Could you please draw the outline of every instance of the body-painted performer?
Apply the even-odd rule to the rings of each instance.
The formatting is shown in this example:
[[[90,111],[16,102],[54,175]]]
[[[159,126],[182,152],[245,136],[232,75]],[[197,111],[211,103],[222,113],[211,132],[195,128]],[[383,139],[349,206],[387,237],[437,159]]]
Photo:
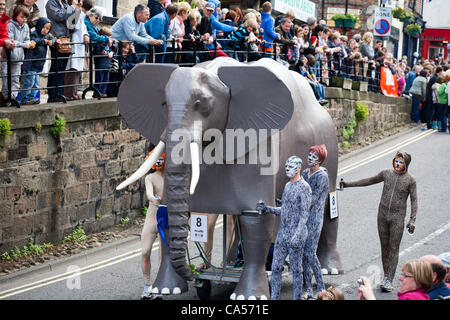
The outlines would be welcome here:
[[[321,166],[327,157],[327,150],[325,145],[317,145],[310,148],[307,162],[310,167],[302,172],[302,176],[306,182],[310,185],[312,193],[310,213],[307,223],[308,234],[303,255],[303,274],[305,281],[305,290],[309,298],[313,298],[312,278],[313,272],[316,280],[318,293],[325,290],[320,263],[316,253],[323,224],[323,215],[325,203],[327,197],[329,186],[329,179],[327,169]]]
[[[164,183],[164,163],[165,155],[162,154],[153,167],[156,171],[146,176],[145,179],[146,194],[149,202],[147,213],[141,235],[142,252],[141,259],[141,266],[145,282],[144,289],[141,298],[148,299],[152,297],[151,292],[147,291],[151,286],[150,274],[151,268],[151,253],[153,244],[158,235],[156,214],[161,201]]]
[[[399,248],[403,233],[407,206],[407,199],[410,195],[411,207],[411,213],[409,222],[407,225],[408,232],[412,234],[415,228],[415,223],[418,205],[415,177],[408,173],[408,167],[412,157],[404,151],[398,151],[393,160],[393,165],[394,169],[383,170],[377,175],[373,177],[353,182],[349,182],[341,181],[341,187],[351,187],[366,186],[378,183],[384,181],[383,190],[379,206],[377,222],[380,241],[381,245],[382,261],[384,272],[384,280],[380,287],[384,291],[389,292],[393,290],[392,284],[399,258]]]
[[[257,210],[259,210],[278,215],[280,215],[280,225],[275,244],[272,264],[271,287],[271,300],[279,300],[284,263],[288,254],[293,278],[294,300],[300,300],[302,295],[303,279],[301,272],[303,252],[308,232],[306,224],[308,219],[311,202],[311,188],[301,176],[301,172],[302,160],[296,156],[292,156],[286,162],[285,170],[290,181],[286,183],[282,196],[282,203],[281,207],[274,207],[266,206],[261,200],[257,205]]]

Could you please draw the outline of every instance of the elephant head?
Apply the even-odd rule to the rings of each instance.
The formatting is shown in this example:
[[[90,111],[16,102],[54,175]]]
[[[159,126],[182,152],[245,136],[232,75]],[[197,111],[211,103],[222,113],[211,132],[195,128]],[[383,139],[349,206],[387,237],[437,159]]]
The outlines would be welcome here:
[[[199,149],[203,141],[203,133],[209,129],[216,129],[223,132],[227,129],[283,129],[291,118],[294,111],[294,104],[288,88],[273,70],[260,65],[245,65],[226,58],[218,58],[208,64],[190,68],[166,64],[139,64],[131,71],[121,85],[118,98],[119,111],[130,127],[138,131],[152,142],[157,144],[155,151],[133,175],[117,187],[119,191],[137,180],[147,173],[162,152],[166,153],[165,166],[164,195],[162,201],[168,206],[170,258],[172,265],[176,272],[185,279],[189,280],[193,277],[192,272],[186,264],[186,252],[188,231],[189,203],[190,195],[194,193],[197,183],[200,178]],[[187,150],[181,157],[185,160],[180,162],[180,154],[174,150]],[[277,62],[268,59],[267,63],[278,68]]]

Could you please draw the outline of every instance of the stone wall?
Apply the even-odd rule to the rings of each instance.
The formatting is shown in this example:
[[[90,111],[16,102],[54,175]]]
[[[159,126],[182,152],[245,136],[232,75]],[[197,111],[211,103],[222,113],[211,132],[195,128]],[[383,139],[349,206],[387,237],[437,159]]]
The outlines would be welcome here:
[[[410,123],[410,119],[411,101],[405,98],[396,98],[370,92],[363,92],[330,87],[325,90],[326,99],[330,102],[327,106],[331,117],[333,118],[337,130],[338,142],[343,143],[342,131],[343,127],[348,123],[355,114],[355,103],[358,102],[368,105],[369,113],[367,119],[356,126],[354,136],[350,143],[357,143],[364,142],[369,136],[384,130],[391,129],[399,125]]]
[[[11,249],[14,245],[21,246],[25,245],[30,237],[35,237],[37,243],[50,242],[56,243],[61,240],[75,228],[78,222],[83,222],[83,229],[88,233],[96,232],[119,223],[122,218],[127,217],[133,218],[141,214],[142,207],[146,205],[143,180],[136,182],[125,191],[115,191],[116,186],[138,168],[149,151],[149,142],[137,132],[129,128],[119,114],[115,99],[105,99],[101,101],[94,100],[70,102],[67,106],[54,104],[35,106],[24,106],[20,109],[10,108],[0,108],[0,118],[7,118],[11,121],[13,134],[0,141],[0,253]],[[354,114],[356,101],[365,101],[369,106],[370,114],[367,120],[356,129],[354,141],[359,141],[383,128],[387,129],[409,120],[409,102],[405,99],[384,97],[382,95],[335,88],[326,88],[326,95],[329,102],[329,112],[337,125],[338,139],[342,143],[342,128]],[[54,125],[56,113],[64,117],[67,122],[65,134],[56,140],[50,133],[50,127]],[[34,129],[38,120],[44,128],[37,134]]]
[[[44,105],[36,107],[25,106],[20,109],[8,108],[0,108],[0,118],[10,118],[13,134],[0,142],[0,253],[9,250],[13,245],[24,246],[31,236],[36,237],[36,242],[58,242],[71,232],[79,221],[83,221],[83,229],[88,233],[95,232],[118,223],[125,217],[133,218],[140,214],[143,206],[143,194],[144,186],[138,181],[125,191],[114,191],[117,185],[138,168],[146,155],[150,144],[137,132],[128,128],[126,124],[119,115],[115,99],[105,99],[100,102],[96,101],[73,102],[67,105]],[[65,134],[56,140],[50,133],[50,126],[54,125],[56,113],[64,117],[67,122]],[[34,129],[39,120],[44,128],[38,135]]]

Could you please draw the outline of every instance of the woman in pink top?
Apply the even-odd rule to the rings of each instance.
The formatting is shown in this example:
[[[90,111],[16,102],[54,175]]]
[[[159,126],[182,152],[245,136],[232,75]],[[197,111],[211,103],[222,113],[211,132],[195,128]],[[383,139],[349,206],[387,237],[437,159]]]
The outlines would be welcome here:
[[[433,278],[433,273],[431,265],[425,261],[417,260],[410,260],[403,265],[399,280],[401,283],[398,293],[397,291],[398,300],[430,300],[429,296],[426,293],[428,289],[432,286]],[[361,300],[376,300],[375,296],[371,287],[370,281],[366,277],[362,277],[363,283],[358,289],[358,294]]]

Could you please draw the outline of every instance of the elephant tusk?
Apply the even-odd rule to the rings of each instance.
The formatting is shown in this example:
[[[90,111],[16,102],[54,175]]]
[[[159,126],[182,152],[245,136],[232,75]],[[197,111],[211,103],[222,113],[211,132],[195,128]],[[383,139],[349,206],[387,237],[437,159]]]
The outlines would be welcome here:
[[[160,141],[156,147],[155,147],[154,151],[135,173],[119,185],[116,189],[117,190],[121,190],[133,183],[145,175],[152,167],[153,166],[164,151],[165,147],[165,143],[161,141]]]
[[[196,142],[192,142],[191,144],[190,142],[191,161],[192,171],[191,177],[190,192],[191,196],[193,193],[194,195],[195,189],[199,180],[200,173],[199,156],[199,147],[197,143]]]

